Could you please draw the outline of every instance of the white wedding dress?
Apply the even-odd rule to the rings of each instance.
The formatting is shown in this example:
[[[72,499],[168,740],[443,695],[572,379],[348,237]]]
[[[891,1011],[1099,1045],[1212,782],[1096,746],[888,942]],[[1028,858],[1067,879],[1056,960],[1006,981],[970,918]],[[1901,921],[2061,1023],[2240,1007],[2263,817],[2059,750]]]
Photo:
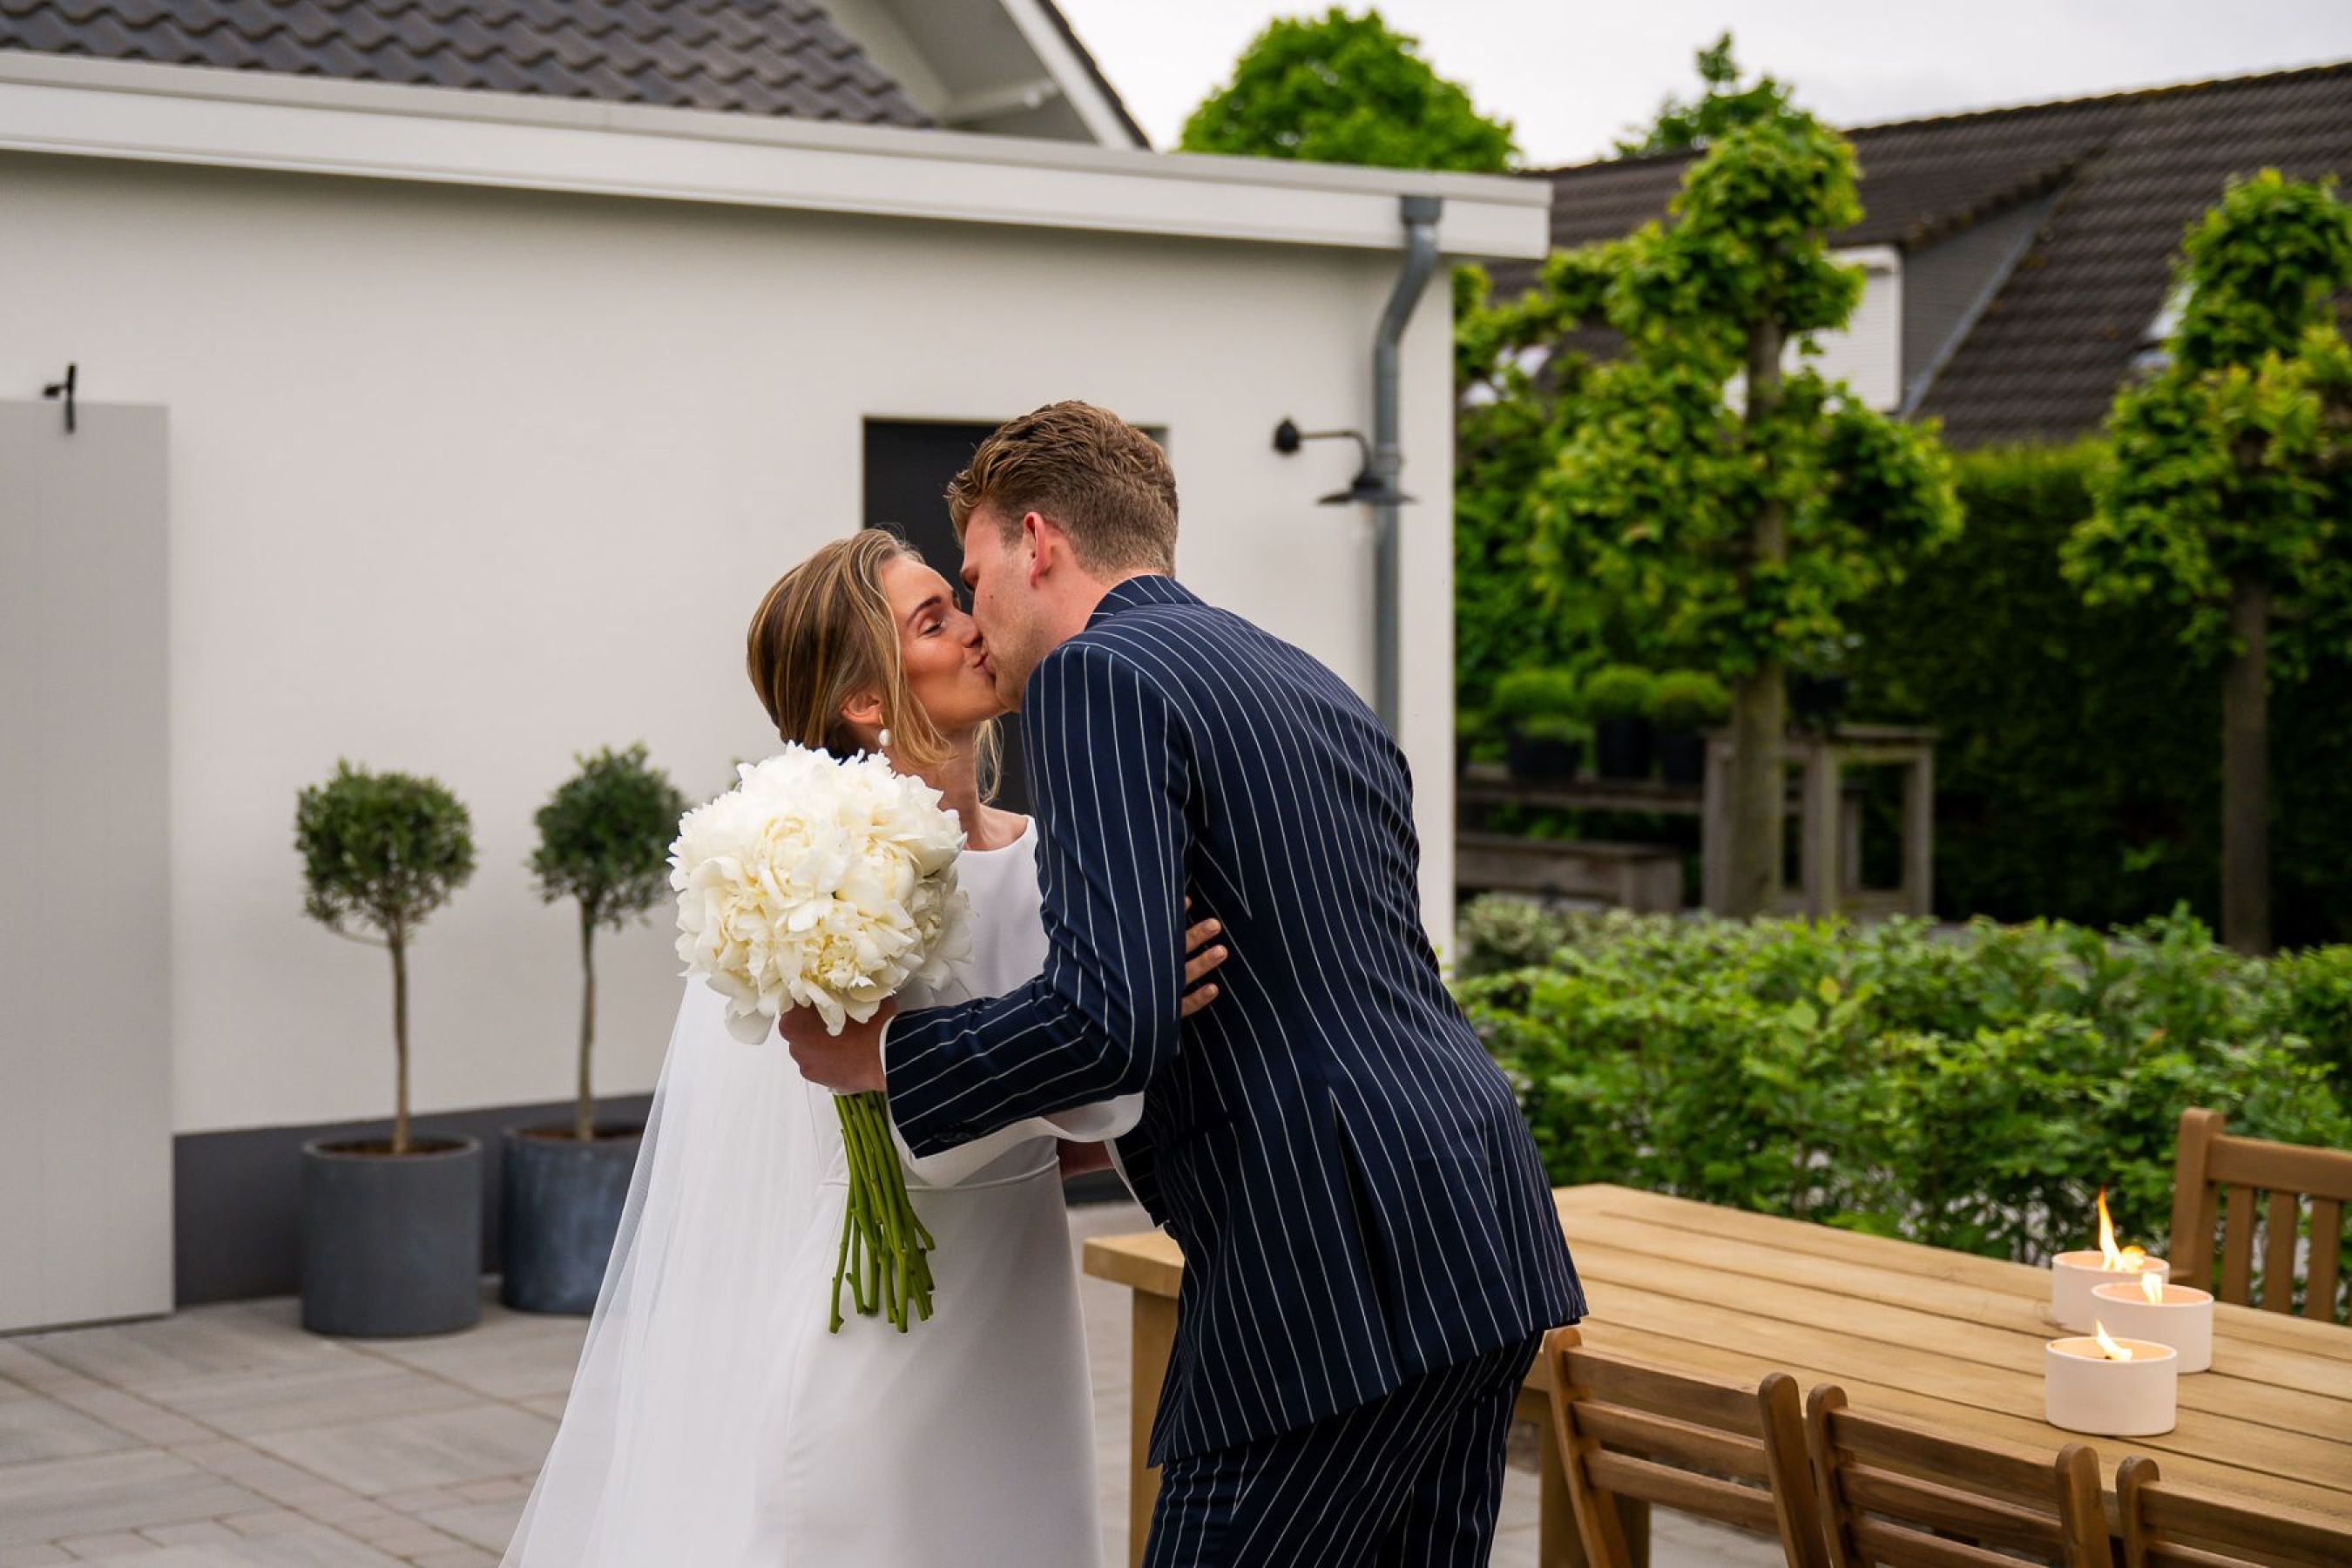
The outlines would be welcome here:
[[[856,1316],[845,1283],[842,1331],[826,1331],[846,1188],[845,1154],[831,1095],[803,1081],[779,1039],[745,1047],[728,1035],[718,993],[688,981],[605,1278],[560,1430],[503,1562],[509,1568],[930,1568],[946,1563],[1079,1568],[1100,1561],[1087,1364],[1055,1139],[1108,1140],[1135,1125],[1140,1095],[1021,1123],[926,1161],[901,1148],[914,1205],[936,1240],[934,1316],[900,1334],[885,1317]],[[908,1007],[1004,993],[1034,977],[1045,959],[1032,823],[1013,846],[962,856],[958,877],[972,900],[973,955],[940,991],[905,996]]]

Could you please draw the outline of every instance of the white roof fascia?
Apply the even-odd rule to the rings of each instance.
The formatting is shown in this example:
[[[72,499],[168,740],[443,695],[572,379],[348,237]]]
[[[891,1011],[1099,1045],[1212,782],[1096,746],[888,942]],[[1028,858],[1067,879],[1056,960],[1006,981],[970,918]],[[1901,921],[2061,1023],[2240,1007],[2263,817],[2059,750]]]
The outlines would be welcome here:
[[[1548,250],[1549,182],[1156,153],[1027,139],[747,115],[0,51],[0,151],[7,151],[947,220],[1354,248],[1396,249],[1402,242],[1396,198],[1409,193],[1443,196],[1440,249],[1454,258],[1539,259]]]
[[[1867,271],[1876,273],[1899,273],[1902,269],[1902,253],[1893,246],[1880,244],[1832,249],[1832,259],[1839,263],[1861,267]]]
[[[1035,0],[1000,0],[1006,14],[1099,144],[1121,149],[1134,145],[1128,126],[1105,98],[1084,62],[1077,58],[1062,33]]]

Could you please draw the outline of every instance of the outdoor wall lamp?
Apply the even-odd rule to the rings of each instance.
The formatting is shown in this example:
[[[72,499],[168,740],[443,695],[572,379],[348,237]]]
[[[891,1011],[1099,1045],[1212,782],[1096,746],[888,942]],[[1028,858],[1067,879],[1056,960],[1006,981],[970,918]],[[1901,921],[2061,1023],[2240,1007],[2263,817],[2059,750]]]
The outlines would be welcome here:
[[[59,382],[45,384],[42,390],[43,399],[55,401],[63,398],[65,429],[69,435],[76,430],[76,393],[78,378],[78,364],[69,363],[63,379]]]
[[[1371,445],[1362,433],[1352,429],[1303,432],[1286,416],[1276,428],[1273,438],[1274,449],[1285,455],[1295,454],[1306,441],[1338,438],[1353,439],[1360,449],[1360,469],[1347,489],[1318,498],[1318,505],[1397,505],[1415,500],[1397,489],[1392,482],[1384,481],[1373,470]]]

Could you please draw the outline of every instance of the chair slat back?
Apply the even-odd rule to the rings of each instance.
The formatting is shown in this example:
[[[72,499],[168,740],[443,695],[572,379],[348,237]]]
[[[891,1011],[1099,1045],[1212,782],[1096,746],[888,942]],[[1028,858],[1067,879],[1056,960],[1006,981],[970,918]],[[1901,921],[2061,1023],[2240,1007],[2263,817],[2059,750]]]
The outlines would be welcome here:
[[[1786,1373],[1773,1373],[1753,1388],[1686,1375],[1590,1350],[1574,1329],[1562,1328],[1548,1335],[1542,1351],[1551,1389],[1551,1415],[1579,1535],[1591,1568],[1631,1568],[1632,1555],[1618,1508],[1619,1499],[1633,1499],[1779,1537],[1790,1568],[1828,1568],[1828,1559],[1805,1453],[1802,1415],[1796,1384]]]
[[[2116,1490],[2127,1568],[2338,1568],[2352,1561],[2352,1531],[2333,1521],[2276,1504],[2242,1507],[2216,1495],[2162,1483],[2156,1461],[2135,1455],[2118,1468]]]
[[[1850,1409],[1843,1389],[1825,1384],[1813,1390],[1807,1409],[1807,1430],[1831,1560],[1839,1568],[2017,1568],[2018,1553],[2064,1568],[2108,1568],[2107,1533],[2095,1455],[2084,1445],[2070,1442],[2053,1460],[2021,1448],[1943,1436],[1903,1423]]]
[[[2298,1263],[2302,1264],[2304,1316],[2330,1322],[2343,1319],[2340,1263],[2345,1205],[2352,1200],[2352,1152],[2312,1148],[2228,1135],[2222,1113],[2201,1108],[2182,1112],[2177,1145],[2170,1277],[2178,1282],[2211,1289],[2223,1300],[2284,1313],[2294,1310]],[[2255,1270],[2257,1228],[2263,1236],[2258,1300]],[[2308,1200],[2308,1232],[2301,1216]]]

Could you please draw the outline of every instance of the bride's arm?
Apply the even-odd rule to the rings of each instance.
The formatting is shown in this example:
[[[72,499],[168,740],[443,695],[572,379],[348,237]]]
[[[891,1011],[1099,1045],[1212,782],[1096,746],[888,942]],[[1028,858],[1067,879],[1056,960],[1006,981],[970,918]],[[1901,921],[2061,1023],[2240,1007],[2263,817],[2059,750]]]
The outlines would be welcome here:
[[[1100,1143],[1127,1133],[1139,1121],[1144,1096],[1137,1093],[1060,1110],[1033,1120],[1066,1141]],[[1217,940],[1223,933],[1222,922],[1213,919],[1193,923],[1184,934],[1183,993],[1180,1005],[1180,1017],[1188,1018],[1213,1004],[1220,989],[1205,978],[1228,960],[1230,951]],[[1185,900],[1188,911],[1192,900]]]
[[[904,1163],[935,1184],[950,1184],[973,1173],[1006,1150],[1030,1138],[1053,1137],[1061,1143],[1065,1176],[1082,1173],[1072,1168],[1073,1148],[1085,1147],[1097,1152],[1083,1170],[1109,1169],[1107,1142],[1131,1131],[1140,1119],[1145,1097],[1139,1093],[1071,1108],[1013,1124],[933,1156],[917,1156],[891,1120],[892,1133]],[[1219,994],[1216,984],[1204,983],[1207,976],[1226,961],[1230,951],[1216,940],[1223,934],[1221,922],[1212,920],[1195,923],[1184,933],[1184,991],[1180,1012],[1186,1018],[1212,1004]]]

